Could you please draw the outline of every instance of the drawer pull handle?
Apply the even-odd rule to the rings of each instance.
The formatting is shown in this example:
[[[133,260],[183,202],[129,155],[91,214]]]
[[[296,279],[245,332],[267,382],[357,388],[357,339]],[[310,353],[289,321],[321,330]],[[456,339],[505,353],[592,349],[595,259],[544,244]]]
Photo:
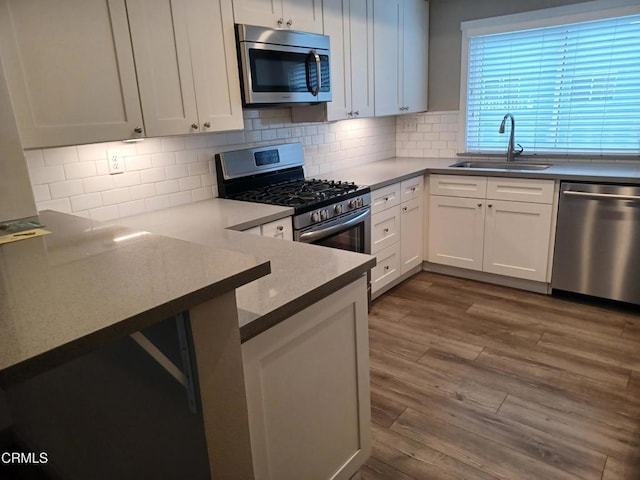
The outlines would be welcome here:
[[[385,271],[388,271],[390,268],[389,264],[388,266],[387,264],[384,268]]]
[[[417,188],[418,187],[413,186],[411,189],[412,192],[415,192]]]
[[[492,208],[492,204],[488,204],[488,208]]]
[[[478,203],[477,205],[478,207],[482,207],[482,203]]]
[[[284,227],[280,225],[277,226],[277,231],[282,232],[284,229]]]
[[[390,201],[389,200],[389,197],[384,197],[383,201],[384,200],[386,202]]]
[[[388,233],[389,232],[389,228],[385,228],[383,231],[384,233]]]
[[[406,212],[408,210],[408,206],[407,208],[406,206],[401,209]]]

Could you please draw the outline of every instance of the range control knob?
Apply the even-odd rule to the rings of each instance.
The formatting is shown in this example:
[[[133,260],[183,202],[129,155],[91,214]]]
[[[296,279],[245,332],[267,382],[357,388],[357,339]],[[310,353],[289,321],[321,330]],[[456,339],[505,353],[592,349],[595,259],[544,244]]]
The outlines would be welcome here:
[[[348,208],[351,209],[355,208],[356,207],[356,203],[355,200],[349,200],[348,204]]]
[[[362,198],[358,198],[356,201],[356,203],[358,207],[362,207],[364,204],[364,200]]]
[[[311,215],[311,221],[315,223],[319,221],[320,220],[318,212],[312,212]]]
[[[343,205],[341,204],[336,204],[334,207],[334,211],[336,214],[340,214],[343,213]]]
[[[320,211],[320,216],[321,220],[326,220],[328,217],[328,212],[325,208],[325,210]]]

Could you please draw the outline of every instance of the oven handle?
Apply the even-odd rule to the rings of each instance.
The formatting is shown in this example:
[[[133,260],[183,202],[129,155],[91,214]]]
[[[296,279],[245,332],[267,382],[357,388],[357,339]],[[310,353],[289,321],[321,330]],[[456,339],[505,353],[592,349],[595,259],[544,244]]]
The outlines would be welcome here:
[[[317,230],[300,234],[299,241],[305,243],[311,243],[314,241],[332,234],[339,231],[357,224],[370,215],[370,208],[367,209],[346,221],[336,225],[319,230]]]

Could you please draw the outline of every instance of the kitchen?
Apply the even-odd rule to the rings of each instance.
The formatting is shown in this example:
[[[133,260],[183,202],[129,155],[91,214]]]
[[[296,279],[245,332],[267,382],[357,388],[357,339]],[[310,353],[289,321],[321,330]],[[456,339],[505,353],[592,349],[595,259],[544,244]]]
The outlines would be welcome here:
[[[126,144],[114,142],[53,148],[28,148],[26,154],[30,177],[26,177],[25,165],[11,165],[16,170],[2,186],[2,194],[16,190],[22,195],[32,189],[39,210],[49,209],[86,216],[99,221],[111,221],[168,207],[177,207],[219,196],[210,164],[212,157],[217,153],[255,145],[301,141],[304,146],[305,170],[308,176],[326,175],[335,170],[358,166],[397,156],[433,159],[456,157],[459,136],[458,87],[451,79],[459,77],[459,54],[450,52],[460,41],[459,21],[530,10],[528,6],[514,2],[485,5],[475,14],[465,5],[468,16],[462,17],[459,11],[465,3],[435,2],[429,4],[430,25],[429,48],[429,112],[421,114],[359,118],[341,122],[318,122],[292,123],[289,109],[246,110],[241,113],[244,129],[240,131],[148,139],[143,142]],[[33,199],[16,202],[12,193],[9,201],[2,201],[3,207],[26,210],[24,214],[16,210],[2,216],[7,219],[28,216],[33,208]],[[108,176],[107,154],[124,159],[125,173]],[[408,160],[402,163],[406,170],[393,177],[398,183],[409,179],[406,175],[420,176],[420,166],[416,170]],[[626,175],[622,164],[618,180]],[[368,183],[383,188],[389,187],[373,181]],[[637,170],[637,163],[631,163],[628,170]],[[572,2],[549,2],[549,6]],[[40,46],[44,40],[35,38],[34,42]],[[242,229],[254,226],[245,222]],[[358,181],[355,177],[342,180]],[[437,173],[451,173],[445,169]]]

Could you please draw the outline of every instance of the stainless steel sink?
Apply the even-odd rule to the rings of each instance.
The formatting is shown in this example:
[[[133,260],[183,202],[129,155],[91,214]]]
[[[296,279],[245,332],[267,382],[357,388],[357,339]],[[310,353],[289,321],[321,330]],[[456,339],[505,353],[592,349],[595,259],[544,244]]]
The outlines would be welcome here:
[[[518,162],[520,161],[507,162],[478,161],[461,161],[449,166],[454,167],[472,169],[485,169],[508,170],[545,170],[553,164],[545,163]]]

